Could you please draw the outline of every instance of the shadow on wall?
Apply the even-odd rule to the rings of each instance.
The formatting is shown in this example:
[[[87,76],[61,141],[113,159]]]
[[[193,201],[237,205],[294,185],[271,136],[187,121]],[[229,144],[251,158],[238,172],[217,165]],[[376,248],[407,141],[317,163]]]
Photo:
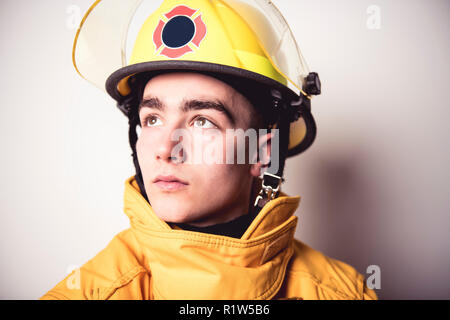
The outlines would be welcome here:
[[[309,205],[308,212],[303,213],[304,209],[300,205],[300,233],[306,236],[305,242],[329,256],[345,262],[351,265],[367,278],[371,275],[373,271],[367,272],[367,268],[372,265],[378,265],[381,270],[381,290],[375,290],[380,299],[394,298],[395,294],[385,285],[390,279],[383,258],[383,249],[379,247],[379,238],[382,234],[380,222],[380,202],[383,197],[383,191],[382,186],[373,183],[367,174],[371,168],[364,167],[368,162],[361,158],[363,153],[359,154],[353,149],[353,153],[338,157],[334,153],[332,157],[326,156],[316,157],[311,171],[308,175],[313,183],[308,185],[308,192],[304,196]],[[305,230],[306,224],[311,230]]]
[[[448,233],[445,226],[448,225],[448,210],[440,195],[445,184],[440,185],[435,177],[437,168],[423,165],[422,158],[414,163],[415,170],[411,169],[411,164],[398,157],[397,150],[386,151],[381,147],[367,141],[358,144],[355,137],[354,143],[346,145],[339,141],[322,146],[315,154],[307,155],[292,168],[288,167],[289,187],[296,191],[303,197],[298,211],[299,223],[296,236],[307,244],[329,256],[345,262],[353,266],[367,278],[371,276],[373,271],[367,271],[368,267],[374,265],[380,267],[381,277],[381,288],[375,292],[380,299],[448,299],[450,295],[450,283],[448,279]]]

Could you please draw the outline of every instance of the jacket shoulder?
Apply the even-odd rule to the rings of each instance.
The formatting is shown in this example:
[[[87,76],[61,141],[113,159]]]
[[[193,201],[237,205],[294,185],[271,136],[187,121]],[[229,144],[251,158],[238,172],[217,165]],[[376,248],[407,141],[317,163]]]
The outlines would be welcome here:
[[[150,276],[147,271],[138,261],[143,261],[141,257],[137,255],[137,242],[130,228],[115,236],[105,248],[80,268],[75,270],[48,292],[39,299],[44,300],[67,300],[87,300],[132,299],[146,299],[149,291],[148,285]]]
[[[282,294],[288,297],[300,297],[304,299],[318,299],[333,300],[337,299],[352,300],[361,300],[365,299],[372,300],[377,299],[375,292],[366,286],[364,276],[359,273],[355,268],[341,261],[331,258],[299,241],[295,239],[293,244],[294,254],[288,266],[285,283],[282,289]]]

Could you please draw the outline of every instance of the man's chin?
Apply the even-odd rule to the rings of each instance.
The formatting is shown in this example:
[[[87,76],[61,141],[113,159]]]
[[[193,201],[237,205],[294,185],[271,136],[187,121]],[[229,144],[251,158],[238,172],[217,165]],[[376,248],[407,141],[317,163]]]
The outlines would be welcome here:
[[[182,209],[178,210],[172,206],[172,207],[161,206],[157,206],[157,207],[153,209],[156,215],[162,220],[167,223],[188,224],[196,220],[196,218],[192,216],[193,215],[189,213],[181,210]]]

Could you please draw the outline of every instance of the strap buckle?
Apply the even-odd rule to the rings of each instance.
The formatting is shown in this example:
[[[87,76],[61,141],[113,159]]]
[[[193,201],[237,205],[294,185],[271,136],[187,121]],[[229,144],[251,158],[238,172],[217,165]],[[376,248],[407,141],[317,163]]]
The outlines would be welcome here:
[[[265,172],[263,178],[262,188],[259,193],[255,201],[254,206],[263,207],[267,202],[276,198],[279,192],[282,179],[281,177]]]

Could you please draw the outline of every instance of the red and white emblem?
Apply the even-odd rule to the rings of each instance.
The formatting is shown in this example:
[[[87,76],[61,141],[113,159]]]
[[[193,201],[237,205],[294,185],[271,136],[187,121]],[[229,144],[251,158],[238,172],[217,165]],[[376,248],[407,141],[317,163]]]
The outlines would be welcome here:
[[[194,50],[192,44],[198,48],[205,37],[207,32],[206,26],[202,19],[202,15],[196,10],[190,8],[184,5],[179,5],[164,15],[163,19],[160,20],[153,34],[153,41],[156,47],[156,51],[160,51],[158,55],[163,55],[169,58],[178,58]]]

